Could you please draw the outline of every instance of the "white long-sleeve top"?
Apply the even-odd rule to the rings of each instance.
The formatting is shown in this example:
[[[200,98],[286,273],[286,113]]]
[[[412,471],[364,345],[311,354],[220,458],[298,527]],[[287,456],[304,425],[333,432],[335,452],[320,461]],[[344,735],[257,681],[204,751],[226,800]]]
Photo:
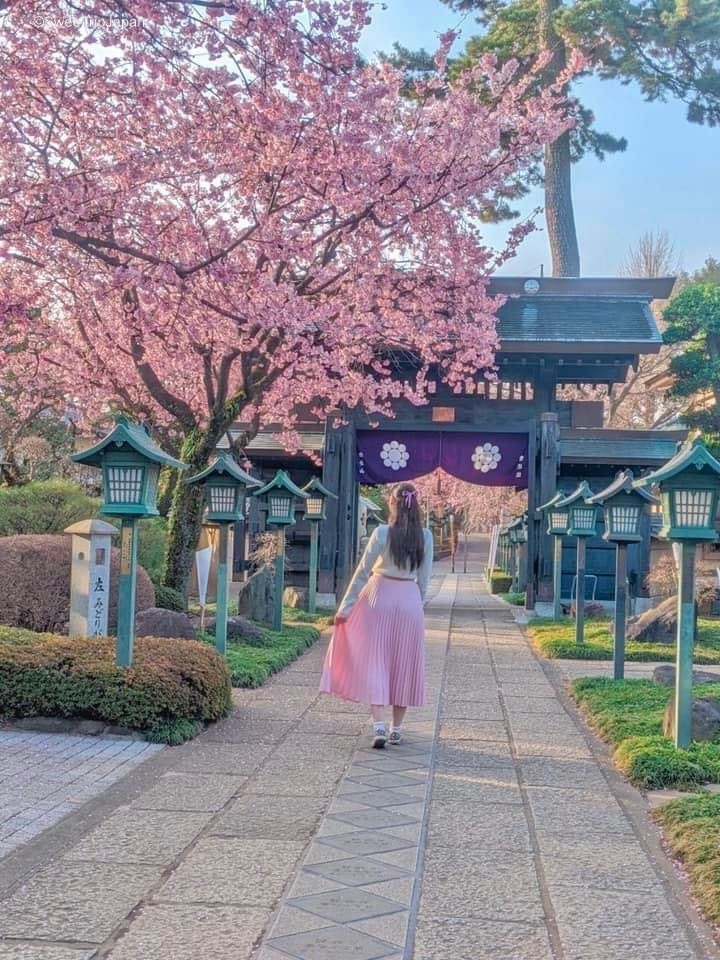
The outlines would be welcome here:
[[[417,582],[422,600],[425,599],[431,574],[433,559],[433,534],[427,529],[423,529],[424,545],[424,559],[419,569],[411,570],[407,567],[399,567],[390,556],[388,545],[389,525],[381,524],[375,529],[370,537],[337,611],[338,616],[348,616],[356,602],[361,591],[372,574],[379,574],[399,579],[407,579]]]

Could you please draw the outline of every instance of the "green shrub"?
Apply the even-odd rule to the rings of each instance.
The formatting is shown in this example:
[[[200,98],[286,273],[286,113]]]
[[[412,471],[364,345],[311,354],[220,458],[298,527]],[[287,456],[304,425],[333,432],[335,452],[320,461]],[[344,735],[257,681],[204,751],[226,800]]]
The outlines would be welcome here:
[[[614,758],[617,765],[638,787],[649,789],[657,789],[669,786],[681,787],[717,780],[720,773],[720,745],[705,743],[694,743],[687,749],[678,749],[671,740],[661,736],[634,736],[623,740],[615,751]]]
[[[595,729],[616,747],[614,755],[615,763],[636,786],[652,789],[668,786],[684,786],[720,780],[720,743],[692,743],[688,749],[676,748],[672,740],[662,736],[663,718],[672,690],[647,680],[629,680],[617,681],[606,678],[581,678],[572,684],[571,693]],[[720,693],[720,685],[705,684],[695,690],[696,694],[716,696]]]
[[[181,593],[165,585],[155,583],[155,605],[161,608],[178,612],[185,612],[187,606]]]
[[[524,592],[510,592],[500,594],[501,599],[512,605],[523,606],[525,603],[526,596]]]
[[[156,587],[156,595],[158,585],[162,583],[166,567],[167,531],[167,520],[163,517],[153,517],[140,520],[138,524],[138,562],[146,570]],[[178,609],[184,612],[185,606],[179,608],[167,606],[166,609]],[[161,607],[166,604],[156,604]]]
[[[67,480],[49,480],[29,483],[18,487],[0,487],[0,536],[11,536],[17,534],[61,534],[67,526],[79,521],[95,517],[102,503],[100,499],[88,496],[78,485]]]
[[[512,577],[503,570],[497,568],[492,571],[490,579],[490,589],[492,594],[500,594],[507,593],[511,590],[512,582]]]
[[[293,661],[319,638],[319,633],[314,627],[307,625],[285,626],[281,632],[265,630],[269,643],[264,647],[232,643],[228,644],[227,659],[234,687],[260,687],[268,677]]]
[[[557,621],[545,618],[535,618],[528,623],[528,634],[534,646],[542,655],[551,659],[572,659],[613,660],[613,643],[610,620],[604,619],[586,621],[584,633],[585,644],[576,645],[574,637],[575,625],[573,620]],[[701,616],[698,620],[698,639],[694,648],[694,663],[699,664],[720,664],[720,619]],[[661,662],[674,661],[676,653],[675,645],[626,640],[625,661],[630,662]]]
[[[691,888],[707,919],[715,925],[720,924],[720,796],[702,794],[672,801],[653,811],[653,816],[662,826],[664,839],[673,857],[683,860],[690,877]]]
[[[9,642],[4,639],[5,631],[0,628],[0,703],[4,717],[50,716],[95,719],[111,724],[146,731],[161,731],[179,720],[201,723],[216,720],[228,714],[231,704],[230,680],[226,662],[211,648],[195,641],[160,638],[141,638],[136,641],[134,663],[126,670],[115,665],[115,644],[109,638],[71,638],[56,636],[41,636],[27,642],[11,634]]]

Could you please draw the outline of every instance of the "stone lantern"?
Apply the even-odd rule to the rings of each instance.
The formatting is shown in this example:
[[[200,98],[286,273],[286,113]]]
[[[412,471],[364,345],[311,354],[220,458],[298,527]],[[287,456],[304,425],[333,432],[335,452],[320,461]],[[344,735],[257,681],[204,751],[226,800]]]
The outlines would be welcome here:
[[[278,470],[274,478],[268,483],[252,494],[256,496],[265,496],[267,503],[267,523],[277,527],[277,544],[275,568],[275,606],[273,620],[273,630],[280,630],[282,626],[282,605],[284,585],[285,543],[285,527],[295,524],[295,499],[308,500],[308,494],[295,485],[285,470]]]
[[[690,745],[692,725],[692,669],[695,628],[695,614],[694,591],[696,544],[718,540],[716,523],[718,500],[720,493],[720,463],[707,449],[700,439],[684,443],[666,465],[634,482],[634,488],[641,489],[657,485],[662,499],[663,524],[657,536],[679,544],[679,574],[674,739],[677,747],[686,747]]]
[[[261,486],[260,482],[242,470],[228,454],[222,453],[204,470],[186,480],[186,484],[202,486],[205,494],[205,505],[204,522],[218,524],[219,531],[215,642],[216,649],[223,657],[226,653],[227,641],[228,586],[230,526],[245,519],[244,507],[247,488]]]
[[[137,554],[137,522],[140,518],[159,515],[156,504],[160,468],[165,467],[187,470],[187,465],[166,454],[151,438],[145,429],[121,416],[111,432],[89,449],[72,455],[71,459],[76,462],[98,467],[102,470],[104,504],[99,512],[104,515],[120,517],[121,521],[121,555],[118,594],[117,663],[121,666],[130,666],[133,658]]]
[[[618,473],[612,483],[603,490],[588,498],[588,503],[603,506],[605,528],[603,539],[616,543],[615,601],[614,628],[614,679],[624,679],[624,669],[627,595],[627,545],[642,541],[641,523],[650,503],[660,503],[655,497],[643,488],[634,487],[634,477],[630,469]]]
[[[324,487],[318,478],[314,478],[302,488],[302,492],[308,496],[305,502],[305,519],[310,522],[310,546],[309,569],[308,612],[316,613],[319,525],[326,517],[326,503],[329,498],[337,499],[337,495]]]
[[[554,506],[560,510],[567,509],[568,513],[567,535],[576,538],[576,615],[575,640],[576,644],[584,644],[584,613],[585,595],[586,541],[596,535],[596,505],[588,503],[588,498],[593,495],[588,483],[584,480],[573,492],[559,500]]]
[[[555,620],[560,620],[562,616],[561,595],[562,563],[562,540],[567,534],[569,518],[569,509],[565,507],[559,509],[558,503],[566,497],[563,493],[557,492],[548,502],[537,508],[539,512],[544,512],[547,516],[547,533],[552,536],[554,541],[553,558],[553,616]]]

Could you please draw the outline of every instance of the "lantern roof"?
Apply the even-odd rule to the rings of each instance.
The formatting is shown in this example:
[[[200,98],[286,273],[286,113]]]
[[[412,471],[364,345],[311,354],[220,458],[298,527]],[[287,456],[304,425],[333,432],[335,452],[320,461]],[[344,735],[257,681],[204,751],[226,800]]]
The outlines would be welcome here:
[[[226,475],[239,483],[249,486],[261,486],[261,481],[242,470],[228,453],[220,453],[214,461],[207,468],[191,477],[187,478],[186,483],[191,484],[202,482],[216,476]]]
[[[574,491],[566,496],[560,498],[554,506],[561,509],[572,505],[580,500],[587,501],[592,495],[592,491],[587,482],[583,480]]]
[[[526,521],[526,514],[524,513],[519,516],[506,527],[509,532],[509,530],[521,528]]]
[[[712,473],[720,475],[720,463],[709,451],[701,439],[697,437],[682,444],[672,458],[661,467],[636,481],[634,485],[636,489],[655,483],[662,483],[693,467],[700,471],[706,468]]]
[[[634,475],[631,469],[626,469],[617,473],[615,479],[605,488],[601,491],[587,498],[587,502],[593,504],[602,504],[619,494],[637,494],[643,498],[647,503],[659,504],[660,500],[654,496],[647,490],[640,486],[635,486]]]
[[[291,479],[285,470],[278,470],[276,474],[270,482],[266,484],[260,489],[253,492],[253,496],[260,496],[269,492],[273,489],[283,489],[292,494],[303,499],[308,499],[308,493],[300,489]]]
[[[330,497],[334,499],[338,499],[338,495],[326,488],[317,477],[313,477],[302,489],[302,493],[307,496],[314,494],[326,497]]]
[[[104,455],[111,446],[117,449],[128,448],[148,460],[163,466],[172,467],[183,470],[187,470],[187,464],[170,456],[161,449],[150,436],[145,427],[129,420],[125,417],[119,417],[114,428],[96,444],[88,449],[71,455],[71,459],[76,462],[97,466],[101,466]]]
[[[565,498],[565,495],[559,491],[554,494],[552,498],[544,504],[537,507],[536,512],[544,511],[555,508],[559,503],[559,502]]]

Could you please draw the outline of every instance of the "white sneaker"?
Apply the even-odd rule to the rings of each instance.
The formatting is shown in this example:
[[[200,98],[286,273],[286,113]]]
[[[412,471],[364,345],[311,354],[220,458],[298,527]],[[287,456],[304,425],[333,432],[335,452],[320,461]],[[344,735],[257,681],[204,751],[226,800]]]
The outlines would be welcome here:
[[[383,749],[387,741],[387,732],[385,727],[377,728],[375,727],[372,747],[376,749]]]
[[[403,741],[403,737],[400,731],[393,730],[390,734],[387,742],[391,745],[400,745]]]

